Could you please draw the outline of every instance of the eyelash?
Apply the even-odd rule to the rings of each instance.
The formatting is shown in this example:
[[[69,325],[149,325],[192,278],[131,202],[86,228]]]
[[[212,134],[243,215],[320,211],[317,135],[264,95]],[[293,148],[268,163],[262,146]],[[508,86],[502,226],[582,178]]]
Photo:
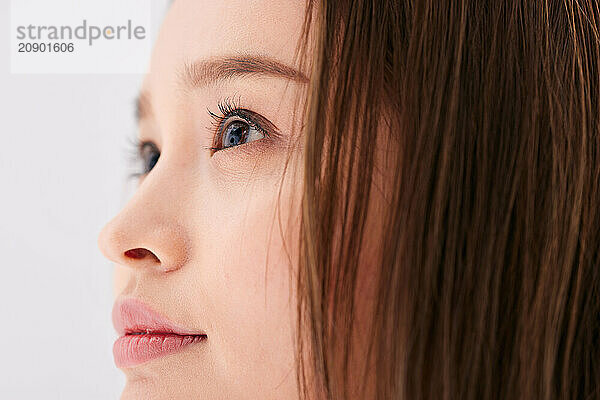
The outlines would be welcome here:
[[[265,138],[271,137],[272,133],[256,120],[264,118],[251,111],[241,106],[240,98],[238,96],[237,102],[235,98],[228,98],[218,101],[217,106],[220,114],[212,112],[207,108],[209,115],[212,119],[212,128],[208,128],[213,132],[213,144],[218,136],[223,134],[222,129],[225,122],[233,117],[238,117],[249,125],[263,134]],[[135,137],[130,141],[132,157],[132,162],[134,165],[138,163],[145,163],[144,153],[144,149],[149,146],[153,146],[160,158],[160,152],[154,143],[150,141],[142,141]],[[153,166],[147,171],[145,164],[142,171],[137,171],[129,174],[129,178],[139,178],[146,175],[152,170]],[[227,149],[227,147],[216,147],[212,146],[207,148],[214,154],[217,151]],[[272,126],[273,133],[277,133],[277,128],[267,121],[266,124]]]
[[[160,153],[154,143],[150,141],[142,141],[135,135],[128,141],[130,149],[130,156],[129,158],[130,164],[135,171],[128,174],[128,179],[138,179],[146,175],[149,171],[145,170],[145,165],[140,169],[139,163],[140,164],[147,162],[144,158],[144,149],[150,146],[154,148],[160,157]]]
[[[212,119],[212,130],[214,133],[213,144],[218,135],[223,134],[222,129],[225,122],[233,117],[237,117],[241,119],[249,125],[256,129],[263,134],[265,138],[271,137],[271,132],[263,127],[255,118],[256,113],[242,107],[241,105],[240,96],[237,99],[229,97],[218,102],[219,115],[207,108],[207,112]],[[213,147],[208,148],[210,149],[214,155],[214,152],[225,149],[227,147]]]

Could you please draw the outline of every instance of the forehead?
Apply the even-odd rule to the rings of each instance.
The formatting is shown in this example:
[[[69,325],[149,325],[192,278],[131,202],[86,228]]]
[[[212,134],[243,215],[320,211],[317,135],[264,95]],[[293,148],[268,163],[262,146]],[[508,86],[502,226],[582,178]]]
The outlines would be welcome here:
[[[293,65],[296,46],[300,38],[306,5],[303,0],[282,1],[278,0],[175,0],[165,18],[153,52],[150,68],[150,73],[146,80],[145,86],[153,86],[152,81],[157,79],[174,81],[181,66],[194,61],[218,57],[246,54],[253,55],[264,55],[289,65]]]

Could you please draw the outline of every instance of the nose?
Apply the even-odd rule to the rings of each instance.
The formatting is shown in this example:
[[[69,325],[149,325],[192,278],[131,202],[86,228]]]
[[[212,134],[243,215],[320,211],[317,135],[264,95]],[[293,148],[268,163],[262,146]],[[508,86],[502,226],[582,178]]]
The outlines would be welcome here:
[[[121,211],[103,227],[98,238],[98,246],[105,257],[117,264],[138,269],[155,270],[166,272],[174,271],[184,266],[189,258],[191,250],[186,227],[179,221],[186,220],[178,214],[178,209],[173,205],[179,203],[171,196],[166,195],[165,191],[170,189],[163,184],[159,186],[157,182],[145,181],[138,189],[136,193]]]

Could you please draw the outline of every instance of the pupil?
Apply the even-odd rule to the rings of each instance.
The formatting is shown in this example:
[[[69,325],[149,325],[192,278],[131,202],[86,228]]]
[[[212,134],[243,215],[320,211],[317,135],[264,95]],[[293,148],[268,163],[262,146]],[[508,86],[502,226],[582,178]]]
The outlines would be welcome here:
[[[142,148],[141,153],[142,166],[146,174],[151,171],[157,163],[160,157],[160,152],[154,144],[149,143],[145,143]]]
[[[245,140],[245,136],[247,129],[246,124],[238,121],[231,124],[227,131],[226,139],[225,142],[225,146],[229,147],[238,145]]]
[[[159,154],[158,153],[154,153],[150,158],[149,163],[147,170],[149,171],[149,170],[153,169],[157,162],[159,158]]]

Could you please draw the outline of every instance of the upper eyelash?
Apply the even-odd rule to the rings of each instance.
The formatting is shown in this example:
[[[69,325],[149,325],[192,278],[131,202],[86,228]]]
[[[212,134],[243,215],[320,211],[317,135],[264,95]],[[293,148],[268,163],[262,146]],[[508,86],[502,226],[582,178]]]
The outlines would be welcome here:
[[[157,148],[156,144],[152,141],[148,140],[142,140],[135,134],[128,137],[128,147],[127,151],[129,156],[128,159],[129,163],[129,168],[136,170],[127,174],[126,177],[127,180],[135,179],[139,179],[148,173],[144,171],[137,170],[138,164],[144,161],[142,156],[143,150],[145,145],[151,145]]]
[[[262,126],[262,124],[257,122],[253,116],[253,112],[242,107],[241,104],[241,98],[240,96],[236,97],[228,97],[218,101],[217,105],[220,115],[213,112],[207,108],[208,113],[212,117],[214,130],[218,130],[226,120],[233,116],[237,116],[245,121],[259,131],[266,137],[271,136],[270,132]],[[128,146],[129,164],[132,166],[138,163],[142,160],[142,150],[145,145],[153,142],[143,141],[135,134],[128,137]],[[141,178],[146,172],[136,171],[128,174],[127,179]],[[278,129],[267,120],[267,125],[274,129],[274,133],[278,133]],[[218,150],[211,147],[210,150]]]
[[[141,158],[141,151],[143,146],[145,142],[141,141],[136,135],[131,135],[133,136],[128,137],[128,152],[129,156],[128,159],[130,168],[137,166],[136,164],[140,162]],[[136,179],[145,174],[139,171],[135,171],[127,174],[127,180]]]
[[[253,119],[250,111],[243,108],[241,105],[240,95],[237,98],[233,97],[228,97],[218,102],[218,107],[220,115],[216,114],[207,108],[209,114],[213,120],[212,124],[215,131],[218,131],[226,120],[233,116],[237,116],[245,121],[261,132],[264,136],[270,136],[270,133],[260,124]]]

